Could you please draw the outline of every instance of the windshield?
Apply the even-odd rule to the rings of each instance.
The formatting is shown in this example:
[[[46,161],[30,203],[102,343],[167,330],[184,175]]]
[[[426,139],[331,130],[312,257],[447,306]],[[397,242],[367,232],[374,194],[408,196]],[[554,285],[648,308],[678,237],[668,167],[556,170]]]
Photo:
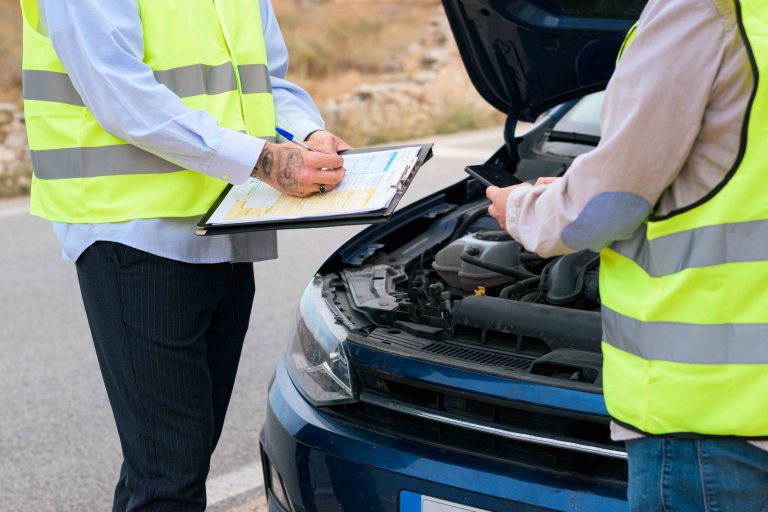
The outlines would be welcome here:
[[[553,131],[561,135],[568,133],[573,134],[580,134],[594,137],[599,139],[601,135],[600,124],[600,115],[604,94],[603,90],[600,92],[591,94],[584,97],[557,122],[553,128]]]

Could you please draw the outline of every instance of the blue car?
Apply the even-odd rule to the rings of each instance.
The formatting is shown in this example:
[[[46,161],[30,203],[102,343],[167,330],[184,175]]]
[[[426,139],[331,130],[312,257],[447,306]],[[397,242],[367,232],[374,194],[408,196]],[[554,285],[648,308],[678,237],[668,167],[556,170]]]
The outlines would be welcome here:
[[[548,259],[526,251],[488,216],[483,184],[469,177],[396,213],[387,224],[372,226],[347,242],[321,266],[301,297],[295,333],[270,386],[267,418],[261,436],[261,451],[270,511],[466,512],[567,510],[590,511],[626,511],[627,462],[623,445],[610,440],[608,416],[601,391],[599,257],[589,251]],[[478,91],[490,104],[508,115],[504,145],[476,170],[528,180],[563,174],[575,157],[594,148],[601,137],[598,120],[602,94],[627,30],[643,9],[644,0],[442,0],[466,67]],[[537,122],[524,137],[514,137],[517,120]]]

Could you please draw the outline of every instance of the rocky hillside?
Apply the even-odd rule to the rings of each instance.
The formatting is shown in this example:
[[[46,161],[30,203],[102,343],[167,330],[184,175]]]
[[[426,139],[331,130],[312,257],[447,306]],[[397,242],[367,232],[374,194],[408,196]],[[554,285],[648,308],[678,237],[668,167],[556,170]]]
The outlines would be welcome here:
[[[390,70],[373,82],[362,84],[355,91],[324,103],[320,108],[329,127],[344,136],[354,145],[359,145],[397,140],[482,127],[503,121],[501,115],[493,109],[475,92],[462,63],[445,15],[440,9],[430,20],[422,36]]]
[[[22,113],[15,104],[0,104],[0,198],[9,197],[25,194],[29,192],[31,180],[31,165]]]

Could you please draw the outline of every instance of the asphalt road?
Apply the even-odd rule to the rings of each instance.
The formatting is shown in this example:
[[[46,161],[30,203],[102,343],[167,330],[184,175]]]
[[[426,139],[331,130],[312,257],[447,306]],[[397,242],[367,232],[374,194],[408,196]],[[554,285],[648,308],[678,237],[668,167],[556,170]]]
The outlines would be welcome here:
[[[91,342],[73,266],[61,259],[58,244],[47,221],[28,216],[26,199],[0,202],[0,511],[109,511],[112,491],[121,459],[119,444]],[[280,232],[279,237],[280,259],[255,265],[257,292],[248,335],[225,429],[212,463],[208,492],[216,495],[211,510],[229,510],[251,502],[263,492],[258,476],[258,435],[265,411],[266,388],[276,363],[284,349],[298,298],[317,266],[333,250],[362,226]],[[435,158],[420,171],[403,200],[404,205],[465,177],[463,166],[481,162],[502,144],[501,128],[436,137]]]

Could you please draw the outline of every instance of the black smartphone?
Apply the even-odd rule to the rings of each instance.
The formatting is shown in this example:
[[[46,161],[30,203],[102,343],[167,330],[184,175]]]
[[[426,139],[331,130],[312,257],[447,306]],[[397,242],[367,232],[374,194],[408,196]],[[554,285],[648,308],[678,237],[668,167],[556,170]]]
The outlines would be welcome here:
[[[522,181],[516,177],[506,169],[500,166],[490,165],[474,165],[465,167],[465,171],[483,185],[488,186],[506,187],[522,183]]]

